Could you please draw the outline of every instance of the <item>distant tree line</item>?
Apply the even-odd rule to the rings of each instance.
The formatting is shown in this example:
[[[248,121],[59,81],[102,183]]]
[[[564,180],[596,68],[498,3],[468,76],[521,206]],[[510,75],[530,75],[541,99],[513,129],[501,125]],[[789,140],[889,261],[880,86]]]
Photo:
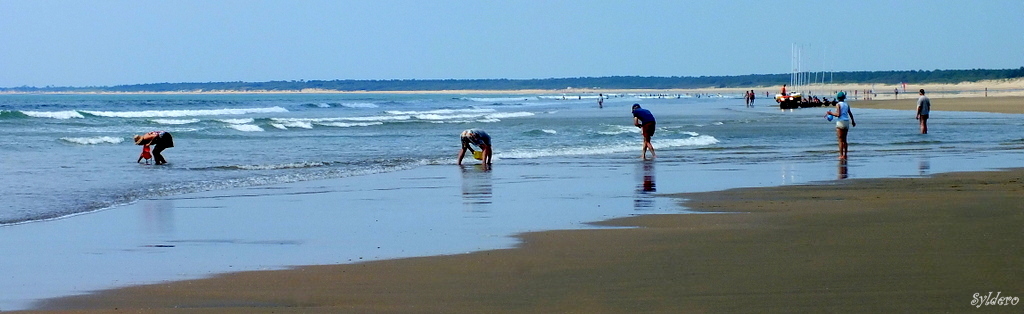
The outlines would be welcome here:
[[[0,88],[0,91],[15,92],[184,92],[207,91],[297,91],[307,89],[342,91],[417,91],[440,90],[512,90],[535,89],[552,90],[572,88],[629,89],[656,89],[739,88],[788,84],[790,80],[790,74],[753,74],[733,76],[664,77],[622,76],[532,79],[413,79],[391,80],[303,80],[256,82],[157,83],[109,86],[74,87],[31,87],[27,86],[6,88]],[[909,71],[864,71],[830,72],[824,73],[826,83],[846,84],[860,83],[897,84],[902,82],[911,84],[972,82],[986,80],[1014,79],[1024,77],[1024,66],[1017,69],[992,69]]]

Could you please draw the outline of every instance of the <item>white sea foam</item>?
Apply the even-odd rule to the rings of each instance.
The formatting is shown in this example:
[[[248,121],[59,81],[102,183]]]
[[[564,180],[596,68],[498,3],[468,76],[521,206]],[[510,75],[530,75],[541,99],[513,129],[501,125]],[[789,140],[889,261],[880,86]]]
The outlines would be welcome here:
[[[618,144],[620,145],[606,145],[590,147],[579,147],[570,149],[562,148],[532,149],[515,149],[508,151],[503,151],[496,154],[499,158],[522,159],[530,159],[557,156],[573,156],[596,155],[619,153],[625,152],[636,149],[636,145]]]
[[[26,115],[31,117],[42,118],[67,119],[76,118],[85,118],[77,111],[57,111],[53,112],[37,111],[22,111],[22,113]]]
[[[439,120],[472,119],[484,116],[481,114],[452,114],[448,115],[442,114],[419,114],[414,116],[416,119],[425,120]]]
[[[338,121],[340,118],[271,118],[272,125],[279,125],[284,128],[298,128],[313,129],[313,123],[327,121]]]
[[[640,132],[639,128],[626,126],[622,125],[605,125],[605,130],[596,132],[605,135],[616,135],[630,133],[638,133]]]
[[[338,120],[355,121],[402,121],[411,119],[412,117],[408,115],[395,115],[393,116],[378,116],[356,117],[350,117],[338,118]]]
[[[153,119],[149,121],[151,121],[158,124],[173,125],[181,125],[186,124],[197,123],[201,121],[202,120],[196,119]]]
[[[299,119],[277,118],[272,118],[270,125],[276,128],[280,129],[285,130],[289,128],[294,128],[313,129],[313,119]]]
[[[466,109],[443,109],[420,111],[397,111],[391,110],[385,111],[386,114],[395,115],[417,115],[426,114],[449,115],[454,114],[477,113],[487,113],[496,112],[496,109],[486,109],[468,108]]]
[[[495,113],[486,115],[485,117],[491,119],[515,118],[521,117],[534,116],[535,114],[531,112],[506,112],[502,113]]]
[[[661,147],[671,148],[672,147],[699,146],[707,146],[716,144],[720,142],[719,140],[712,136],[706,135],[699,135],[693,137],[681,139],[661,139],[663,140],[652,139],[652,143],[656,148]]]
[[[319,167],[327,165],[326,163],[322,162],[296,162],[294,163],[279,164],[261,165],[238,165],[230,167],[245,170],[274,170],[283,169],[306,168]]]
[[[521,159],[531,159],[558,156],[574,156],[597,155],[611,154],[629,152],[637,150],[637,144],[632,142],[624,143],[602,145],[587,147],[578,147],[570,149],[560,148],[538,149],[528,149],[504,151],[497,154],[500,158]],[[712,136],[704,135],[694,137],[681,139],[656,139],[652,140],[652,144],[658,149],[662,149],[682,147],[693,147],[714,145],[720,142]]]
[[[557,131],[555,130],[547,129],[543,129],[542,132],[549,134],[557,134]]]
[[[340,105],[348,108],[378,108],[379,106],[373,103],[344,103]]]
[[[176,117],[199,116],[234,115],[257,113],[277,113],[288,112],[288,110],[281,107],[276,107],[256,108],[220,109],[175,110],[157,110],[135,111],[81,111],[91,115],[106,117],[127,118],[160,117]]]
[[[315,124],[319,125],[333,127],[361,127],[377,125],[382,125],[384,122],[356,122],[352,123],[344,122],[320,122]]]
[[[525,101],[529,101],[531,97],[493,97],[489,98],[483,97],[469,97],[464,99],[473,101],[477,102],[496,103],[503,103]]]
[[[312,129],[313,127],[312,123],[307,121],[290,121],[282,123],[284,126],[290,128],[295,128]]]
[[[119,137],[101,136],[95,137],[63,137],[59,139],[70,143],[86,145],[107,144],[117,144],[121,143],[125,140]]]
[[[506,112],[502,113],[491,113],[487,114],[483,113],[444,114],[428,113],[418,114],[414,116],[416,119],[432,121],[447,120],[462,120],[479,119],[478,122],[497,122],[504,118],[511,118],[532,116],[536,114],[529,112]]]
[[[218,121],[230,124],[246,124],[253,123],[255,120],[252,118],[243,118],[241,119],[217,119],[217,122]]]
[[[236,130],[246,132],[260,132],[264,131],[264,129],[256,125],[250,124],[232,124],[228,126]]]

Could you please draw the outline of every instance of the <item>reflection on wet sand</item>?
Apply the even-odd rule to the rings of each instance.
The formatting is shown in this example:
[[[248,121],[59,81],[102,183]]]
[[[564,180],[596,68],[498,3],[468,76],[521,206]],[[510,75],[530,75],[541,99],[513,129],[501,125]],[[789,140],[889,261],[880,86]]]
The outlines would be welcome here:
[[[143,202],[144,210],[142,211],[143,215],[143,225],[146,232],[158,234],[166,234],[173,233],[175,229],[174,222],[174,210],[175,206],[173,200],[155,200]]]
[[[837,169],[838,174],[836,178],[840,180],[849,178],[848,177],[848,165],[847,160],[843,159],[842,158],[839,162]]]
[[[919,161],[918,165],[919,175],[925,175],[929,174],[930,170],[930,161],[928,158],[922,157]]]
[[[654,161],[646,160],[638,165],[637,175],[639,179],[639,182],[635,190],[634,207],[635,210],[646,210],[653,209],[655,204],[653,192],[656,192],[655,173]]]
[[[462,178],[462,193],[463,203],[467,205],[487,205],[491,204],[492,194],[492,188],[491,165],[482,165],[465,166],[461,166]]]

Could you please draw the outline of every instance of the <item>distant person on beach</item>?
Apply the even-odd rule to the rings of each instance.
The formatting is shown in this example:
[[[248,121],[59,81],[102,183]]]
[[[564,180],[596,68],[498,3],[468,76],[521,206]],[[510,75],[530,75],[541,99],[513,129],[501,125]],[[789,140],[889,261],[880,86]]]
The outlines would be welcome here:
[[[916,117],[919,122],[921,134],[927,134],[927,121],[929,117],[930,111],[930,100],[925,94],[925,90],[920,88],[919,93],[920,96],[917,102],[917,112]]]
[[[785,96],[789,95],[787,93],[786,86],[788,85],[784,84],[781,89],[781,95]]]
[[[475,153],[472,147],[474,145],[480,149],[481,156],[480,160],[486,165],[491,164],[492,154],[491,138],[485,131],[476,129],[469,129],[462,132],[460,136],[462,145],[461,149],[458,155],[458,165],[461,165],[467,151],[468,149],[471,153]]]
[[[136,145],[153,145],[154,147],[152,151],[155,165],[160,165],[168,163],[161,154],[164,149],[174,147],[172,136],[169,132],[163,131],[154,131],[141,135],[135,135],[134,140]]]
[[[603,103],[605,98],[604,98],[603,94],[599,94],[598,103],[599,104],[599,108],[603,108]]]
[[[641,108],[640,104],[634,104],[632,107],[632,113],[634,117],[634,125],[639,128],[641,128],[643,138],[642,159],[646,160],[647,156],[646,154],[648,149],[650,150],[652,158],[656,158],[655,150],[651,142],[651,138],[655,132],[656,127],[656,123],[654,115],[649,110]]]
[[[756,97],[755,98],[755,94],[754,90],[751,90],[749,93],[749,107],[753,107],[754,101]]]
[[[826,115],[837,117],[836,124],[836,130],[838,142],[840,159],[845,161],[847,158],[848,144],[847,139],[848,131],[851,126],[855,127],[856,125],[855,120],[849,105],[845,102],[846,96],[845,92],[839,91],[836,96],[837,102],[835,112],[831,111],[827,111]]]
[[[894,98],[898,100],[899,90],[898,88],[894,88]]]

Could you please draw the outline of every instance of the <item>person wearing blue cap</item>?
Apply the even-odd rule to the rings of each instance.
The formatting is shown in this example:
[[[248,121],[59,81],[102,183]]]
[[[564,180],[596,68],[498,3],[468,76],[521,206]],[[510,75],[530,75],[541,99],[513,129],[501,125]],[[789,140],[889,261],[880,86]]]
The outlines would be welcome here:
[[[832,116],[836,117],[836,127],[839,150],[839,157],[842,161],[847,159],[848,144],[847,139],[848,131],[851,126],[855,127],[856,125],[855,120],[849,105],[845,101],[846,93],[841,91],[836,94],[836,98],[838,101],[835,112],[829,111],[825,114],[828,116]]]
[[[632,111],[634,118],[634,125],[639,128],[641,128],[643,138],[642,159],[647,160],[646,153],[649,148],[652,158],[656,158],[655,150],[651,142],[651,138],[655,132],[656,126],[656,122],[653,114],[649,110],[641,108],[640,104],[634,104],[632,107]]]

